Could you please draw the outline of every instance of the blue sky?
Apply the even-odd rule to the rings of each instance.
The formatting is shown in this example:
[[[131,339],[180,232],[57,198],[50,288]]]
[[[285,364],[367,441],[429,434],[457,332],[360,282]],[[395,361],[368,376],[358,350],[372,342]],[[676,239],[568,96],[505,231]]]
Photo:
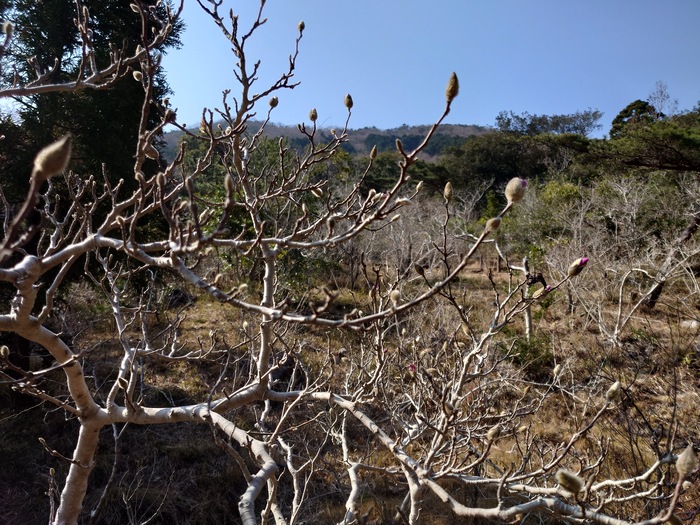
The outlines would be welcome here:
[[[268,0],[263,11],[268,20],[249,41],[247,60],[261,60],[259,89],[283,72],[293,48],[299,20],[306,23],[295,74],[299,87],[279,94],[280,104],[273,113],[273,122],[293,125],[307,120],[310,108],[317,107],[321,126],[338,127],[347,117],[342,98],[350,92],[355,102],[350,127],[374,126],[381,129],[434,122],[443,109],[445,87],[452,71],[457,72],[461,88],[447,123],[493,125],[499,111],[553,115],[594,108],[604,112],[602,134],[608,131],[610,121],[631,101],[647,98],[659,80],[666,83],[670,97],[678,101],[679,110],[691,109],[700,102],[700,0],[401,0],[358,0],[341,2],[325,0]],[[235,60],[227,41],[194,0],[185,0],[183,49],[170,51],[163,60],[179,119],[189,125],[199,124],[203,108],[222,107],[222,89],[238,90],[233,71]],[[239,16],[241,31],[247,30],[259,7],[258,0],[224,0],[223,13],[231,9]]]

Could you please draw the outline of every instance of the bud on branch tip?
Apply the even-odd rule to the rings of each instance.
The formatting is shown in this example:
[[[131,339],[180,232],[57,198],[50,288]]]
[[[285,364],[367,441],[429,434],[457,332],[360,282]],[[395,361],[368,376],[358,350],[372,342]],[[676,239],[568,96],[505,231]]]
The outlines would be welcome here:
[[[566,274],[570,277],[574,277],[580,273],[586,265],[590,258],[585,257],[581,257],[573,262],[569,267]]]
[[[451,103],[456,96],[458,95],[459,91],[459,84],[458,79],[456,73],[453,72],[448,82],[446,90],[446,99],[448,103]]]
[[[569,471],[564,469],[560,469],[555,475],[556,479],[560,486],[569,492],[576,494],[582,490],[584,483],[583,479],[573,473]]]
[[[70,159],[72,147],[72,134],[67,134],[60,139],[42,149],[35,158],[34,163],[34,175],[39,179],[46,180],[64,171]]]
[[[513,204],[521,201],[525,194],[526,187],[527,183],[525,179],[523,179],[516,177],[509,181],[505,189],[505,195],[509,204]]]
[[[679,477],[684,479],[694,472],[694,471],[698,466],[698,459],[693,449],[692,443],[678,456],[676,463],[676,467]]]

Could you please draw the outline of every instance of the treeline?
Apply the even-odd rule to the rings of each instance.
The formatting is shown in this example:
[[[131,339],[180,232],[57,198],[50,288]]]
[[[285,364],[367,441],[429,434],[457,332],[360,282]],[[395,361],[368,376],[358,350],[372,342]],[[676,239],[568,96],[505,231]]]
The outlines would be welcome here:
[[[440,192],[447,182],[462,192],[483,192],[482,205],[486,205],[488,193],[500,188],[514,176],[541,182],[557,179],[586,184],[612,173],[636,174],[658,170],[674,173],[700,173],[700,109],[696,107],[688,111],[667,116],[648,102],[637,100],[621,110],[609,132],[610,138],[590,138],[592,133],[601,129],[601,111],[590,109],[566,115],[536,115],[501,112],[496,118],[494,128],[449,127],[446,131],[436,133],[427,149],[428,156],[411,167],[411,176],[416,181],[422,181],[429,192]],[[396,164],[400,159],[396,144],[398,139],[405,150],[411,150],[421,142],[420,128],[405,127],[384,132],[371,129],[358,130],[360,142],[350,133],[343,152],[330,159],[327,171],[348,181],[361,175],[366,168],[370,151],[375,146],[378,154],[365,178],[366,189],[385,190],[392,185],[396,175]],[[284,146],[301,155],[309,145],[308,139],[292,128],[276,127],[269,140],[277,143],[282,137]],[[195,140],[189,139],[188,146],[190,162],[205,153]],[[331,132],[319,130],[319,140],[328,140]],[[276,155],[276,148],[272,148],[266,155]],[[461,135],[467,128],[470,136]]]

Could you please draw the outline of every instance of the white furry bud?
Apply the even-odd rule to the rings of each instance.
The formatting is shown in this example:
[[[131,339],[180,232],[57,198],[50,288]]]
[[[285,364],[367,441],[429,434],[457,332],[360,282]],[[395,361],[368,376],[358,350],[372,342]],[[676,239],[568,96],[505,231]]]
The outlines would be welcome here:
[[[561,487],[570,492],[576,494],[580,492],[584,486],[584,482],[582,478],[573,473],[565,469],[561,469],[557,471],[555,476],[557,481]]]
[[[509,181],[505,189],[505,193],[508,203],[516,203],[522,200],[525,194],[526,188],[526,180],[516,177]]]
[[[50,178],[64,171],[70,159],[72,148],[72,138],[71,134],[67,134],[57,141],[43,148],[36,156],[34,162],[34,173],[37,178],[45,180]]]
[[[621,393],[621,386],[620,381],[616,381],[608,390],[606,393],[606,399],[609,401],[613,401],[619,398]]]
[[[692,444],[689,444],[683,452],[678,457],[676,463],[676,468],[680,477],[685,479],[694,472],[698,465],[698,459],[693,449]]]

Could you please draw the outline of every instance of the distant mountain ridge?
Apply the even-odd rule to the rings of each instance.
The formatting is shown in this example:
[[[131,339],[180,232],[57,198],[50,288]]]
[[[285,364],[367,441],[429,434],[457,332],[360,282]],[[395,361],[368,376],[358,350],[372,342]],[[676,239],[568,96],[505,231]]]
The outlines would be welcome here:
[[[348,130],[348,142],[344,145],[344,149],[354,155],[367,156],[371,150],[373,146],[377,146],[379,152],[390,150],[395,148],[396,139],[401,139],[405,149],[411,149],[419,145],[431,127],[430,125],[403,125],[396,128],[381,130],[375,127],[367,127]],[[440,126],[424,151],[422,158],[426,160],[431,160],[440,154],[444,148],[460,144],[470,136],[483,135],[494,130],[490,127],[474,125],[450,124],[445,124]],[[285,137],[289,142],[290,146],[297,148],[302,148],[307,144],[307,140],[299,131],[296,126],[268,123],[263,136],[272,138]],[[162,152],[165,158],[170,160],[175,156],[178,144],[184,133],[180,130],[174,130],[164,134],[165,146]],[[323,140],[331,140],[331,128],[320,128],[318,132]],[[257,127],[262,123],[258,121],[250,121],[248,131],[257,132]]]

